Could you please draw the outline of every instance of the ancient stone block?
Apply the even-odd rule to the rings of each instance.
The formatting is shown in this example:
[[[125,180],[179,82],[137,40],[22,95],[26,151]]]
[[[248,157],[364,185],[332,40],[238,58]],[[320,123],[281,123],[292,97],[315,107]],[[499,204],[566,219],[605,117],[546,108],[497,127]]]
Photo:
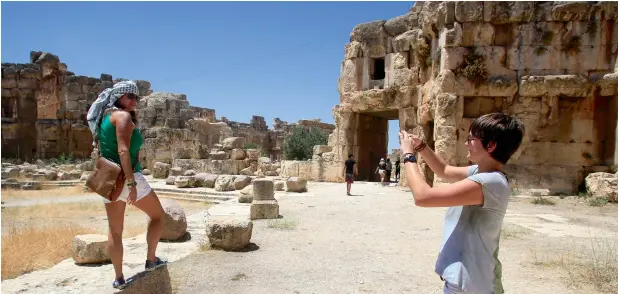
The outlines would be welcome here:
[[[551,10],[551,14],[552,20],[557,21],[588,20],[590,16],[592,5],[590,2],[570,2],[572,3],[567,3],[555,5]]]
[[[535,2],[530,1],[514,2],[499,2],[483,1],[484,8],[483,6],[484,21],[487,22],[498,24],[510,23],[527,22],[531,21],[534,15],[534,10]]]
[[[418,37],[422,35],[422,30],[418,29],[415,29],[407,31],[406,32],[395,37],[392,42],[393,44],[393,50],[396,52],[405,52],[410,50],[412,41],[416,40]]]
[[[2,89],[6,89],[17,88],[17,81],[16,79],[8,78],[2,78],[1,85]]]
[[[213,152],[210,152],[209,157],[213,160],[223,160],[227,159],[227,153],[223,151],[217,151]]]
[[[250,242],[252,234],[253,223],[249,220],[230,216],[216,216],[210,218],[207,227],[207,236],[212,247],[219,248],[224,250],[235,251],[245,248]]]
[[[253,199],[250,209],[250,219],[275,219],[279,218],[279,206],[277,200],[257,200]]]
[[[456,46],[469,47],[488,46],[492,46],[494,42],[494,28],[491,24],[485,23],[481,23],[467,22],[462,25],[461,32],[461,40],[460,45],[453,45]]]
[[[74,237],[72,243],[72,257],[76,264],[96,264],[111,261],[107,247],[108,236],[104,235],[88,234],[86,235],[79,235]]]
[[[244,150],[240,148],[234,148],[233,150],[232,148],[230,155],[230,159],[235,160],[243,160],[246,158],[246,154]]]
[[[286,182],[287,192],[307,192],[307,181],[305,178],[301,177],[289,177]]]
[[[391,36],[396,36],[403,33],[408,30],[418,25],[418,16],[414,13],[406,13],[408,14],[401,15],[388,20],[384,24],[384,28],[387,33]]]
[[[366,42],[369,40],[380,40],[384,38],[387,34],[384,29],[384,25],[386,21],[381,20],[360,24],[355,26],[350,36],[350,41]]]
[[[274,184],[272,180],[266,179],[254,179],[252,183],[253,189],[253,194],[254,200],[274,200]]]
[[[226,175],[221,175],[219,176],[218,176],[215,183],[214,188],[217,191],[234,191],[235,189],[234,183],[235,177],[236,176]]]
[[[474,22],[481,22],[483,19],[483,2],[479,1],[467,1],[463,2],[455,2],[455,17],[456,21],[461,23]]]
[[[195,177],[193,176],[177,176],[174,181],[175,185],[179,188],[190,188],[195,186]]]
[[[234,189],[236,190],[240,190],[244,188],[251,183],[252,179],[252,178],[242,175],[238,175],[240,176],[236,176],[234,180]]]
[[[21,187],[22,190],[41,190],[42,188],[41,183],[38,181],[30,181],[23,183]],[[29,173],[31,174],[25,174],[25,177],[31,178],[33,173]]]
[[[153,175],[152,173],[153,178],[167,178],[169,173],[170,173],[170,165],[166,163],[158,162],[157,161],[154,165],[153,170]]]
[[[166,181],[166,185],[175,185],[176,176],[173,176],[171,175],[167,177]]]
[[[173,176],[181,176],[183,171],[182,170],[180,167],[174,167],[170,169],[170,175]]]
[[[225,150],[231,150],[235,148],[244,148],[245,142],[245,138],[241,137],[232,137],[224,139],[222,148]]]
[[[440,47],[453,47],[462,46],[463,34],[462,27],[459,23],[455,23],[451,29],[446,28],[443,29],[440,35],[439,43]]]
[[[187,223],[186,216],[184,210],[180,206],[178,202],[172,199],[160,199],[160,201],[164,211],[163,224],[163,229],[160,240],[169,240],[173,241],[182,238],[186,234],[187,228]]]

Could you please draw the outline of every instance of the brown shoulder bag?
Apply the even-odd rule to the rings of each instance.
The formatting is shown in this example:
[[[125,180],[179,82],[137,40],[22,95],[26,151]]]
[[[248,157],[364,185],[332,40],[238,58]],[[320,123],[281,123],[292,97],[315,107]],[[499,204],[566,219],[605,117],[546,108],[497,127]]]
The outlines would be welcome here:
[[[97,144],[98,150],[98,157],[93,170],[86,181],[86,186],[94,192],[100,195],[110,201],[116,201],[111,197],[117,198],[119,194],[113,196],[111,192],[115,189],[117,182],[124,177],[121,165],[103,157],[100,151],[100,144]]]

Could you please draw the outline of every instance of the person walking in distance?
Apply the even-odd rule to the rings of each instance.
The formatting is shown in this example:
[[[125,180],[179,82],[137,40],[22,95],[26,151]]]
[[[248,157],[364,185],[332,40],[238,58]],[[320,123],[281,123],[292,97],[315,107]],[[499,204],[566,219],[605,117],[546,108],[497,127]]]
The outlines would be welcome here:
[[[345,162],[346,172],[345,179],[347,186],[347,195],[351,197],[351,186],[354,181],[354,177],[358,175],[358,171],[357,166],[352,154],[350,154]]]
[[[513,117],[500,113],[492,113],[481,116],[472,122],[465,145],[468,151],[467,158],[474,164],[466,167],[457,167],[448,165],[417,136],[402,130],[399,135],[407,181],[412,191],[415,205],[425,207],[449,207],[445,217],[445,224],[441,249],[435,267],[435,271],[444,283],[444,293],[504,293],[502,282],[502,266],[498,258],[500,234],[503,221],[512,191],[509,186],[508,178],[503,171],[504,166],[510,158],[519,148],[525,131],[522,123]],[[431,169],[437,176],[454,182],[443,186],[431,187],[422,179],[414,152],[420,154]]]
[[[390,183],[391,182],[392,170],[392,161],[391,163],[390,158],[387,158],[386,161],[386,181]]]
[[[109,228],[108,241],[108,249],[116,276],[112,284],[114,288],[123,289],[126,285],[122,270],[123,252],[122,237],[126,204],[133,205],[147,214],[150,219],[147,234],[147,255],[145,263],[145,270],[150,271],[167,264],[154,254],[162,232],[164,211],[156,193],[151,188],[141,172],[141,168],[138,158],[139,151],[144,141],[143,137],[136,126],[137,122],[136,107],[139,100],[139,89],[134,81],[122,81],[101,92],[89,110],[87,116],[88,123],[94,139],[94,143],[99,142],[101,156],[120,165],[124,174],[124,178],[119,178],[111,199],[117,199],[112,202],[104,198]]]
[[[395,163],[395,167],[396,181],[398,182],[400,179],[400,174],[401,162],[399,158],[398,158]]]

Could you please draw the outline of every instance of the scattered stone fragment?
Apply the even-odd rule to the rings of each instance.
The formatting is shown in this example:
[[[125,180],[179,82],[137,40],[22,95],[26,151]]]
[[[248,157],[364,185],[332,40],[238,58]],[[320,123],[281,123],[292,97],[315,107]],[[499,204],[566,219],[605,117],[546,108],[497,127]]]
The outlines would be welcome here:
[[[153,170],[153,175],[152,173],[153,178],[167,178],[170,172],[170,166],[169,164],[160,162],[156,162],[154,165]]]
[[[236,190],[240,190],[244,188],[251,183],[252,179],[252,178],[247,176],[241,175],[237,176],[236,175],[234,182],[234,189]]]
[[[241,250],[247,246],[250,242],[252,234],[253,223],[251,220],[230,216],[217,216],[209,218],[207,229],[207,234],[211,247],[218,248],[228,251],[236,251]]]
[[[221,175],[219,176],[218,176],[215,183],[214,188],[217,191],[234,191],[235,189],[234,183],[235,177],[236,176],[228,175]]]
[[[74,237],[72,243],[72,257],[77,264],[97,264],[111,261],[107,248],[108,237],[106,235],[92,234],[85,235],[79,235]]]
[[[305,178],[299,177],[291,177],[286,181],[287,191],[290,192],[307,192],[307,181]]]
[[[181,176],[182,174],[182,169],[179,167],[174,167],[170,169],[170,175],[175,176]]]
[[[193,170],[188,170],[184,172],[183,175],[184,176],[192,176],[196,175],[196,172]]]
[[[41,190],[42,188],[40,182],[36,181],[29,181],[25,183],[20,187],[24,190]]]
[[[161,198],[160,201],[164,211],[163,227],[163,231],[161,236],[161,240],[168,240],[172,241],[177,240],[181,238],[186,234],[187,228],[187,223],[186,216],[184,211],[177,201],[170,199]]]
[[[277,191],[284,191],[285,183],[284,181],[276,181],[274,184],[274,190]]]
[[[143,175],[147,176],[152,174],[152,172],[148,169],[143,169],[142,172]]]
[[[176,176],[173,176],[169,175],[171,176],[167,177],[166,181],[166,185],[175,185]]]
[[[175,179],[175,185],[179,188],[190,188],[195,186],[196,181],[194,176],[177,176]]]

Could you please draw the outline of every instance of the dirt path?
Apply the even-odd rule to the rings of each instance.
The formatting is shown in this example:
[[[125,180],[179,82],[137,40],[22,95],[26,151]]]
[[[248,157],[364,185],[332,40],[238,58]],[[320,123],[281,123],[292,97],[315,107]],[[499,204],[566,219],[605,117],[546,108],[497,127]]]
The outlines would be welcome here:
[[[414,206],[411,194],[396,187],[382,187],[372,184],[354,184],[353,189],[354,198],[345,196],[345,185],[310,183],[308,196],[279,196],[280,212],[285,218],[273,222],[268,220],[254,221],[252,241],[260,247],[256,251],[235,253],[212,250],[195,253],[168,266],[175,293],[429,293],[441,293],[442,285],[433,268],[440,245],[445,208],[428,209]],[[509,222],[501,242],[500,258],[503,264],[503,281],[507,293],[599,293],[587,284],[577,289],[568,287],[565,273],[559,268],[542,265],[532,249],[562,242],[570,237],[551,237]],[[550,222],[534,216],[542,211],[550,215],[553,208],[535,206],[530,223],[542,227]],[[518,214],[523,214],[530,204],[514,199],[509,208]],[[586,217],[584,213],[570,212],[571,216]],[[615,221],[616,212],[606,217]],[[608,221],[604,225],[612,227],[612,222]],[[269,228],[274,224],[277,228]]]

